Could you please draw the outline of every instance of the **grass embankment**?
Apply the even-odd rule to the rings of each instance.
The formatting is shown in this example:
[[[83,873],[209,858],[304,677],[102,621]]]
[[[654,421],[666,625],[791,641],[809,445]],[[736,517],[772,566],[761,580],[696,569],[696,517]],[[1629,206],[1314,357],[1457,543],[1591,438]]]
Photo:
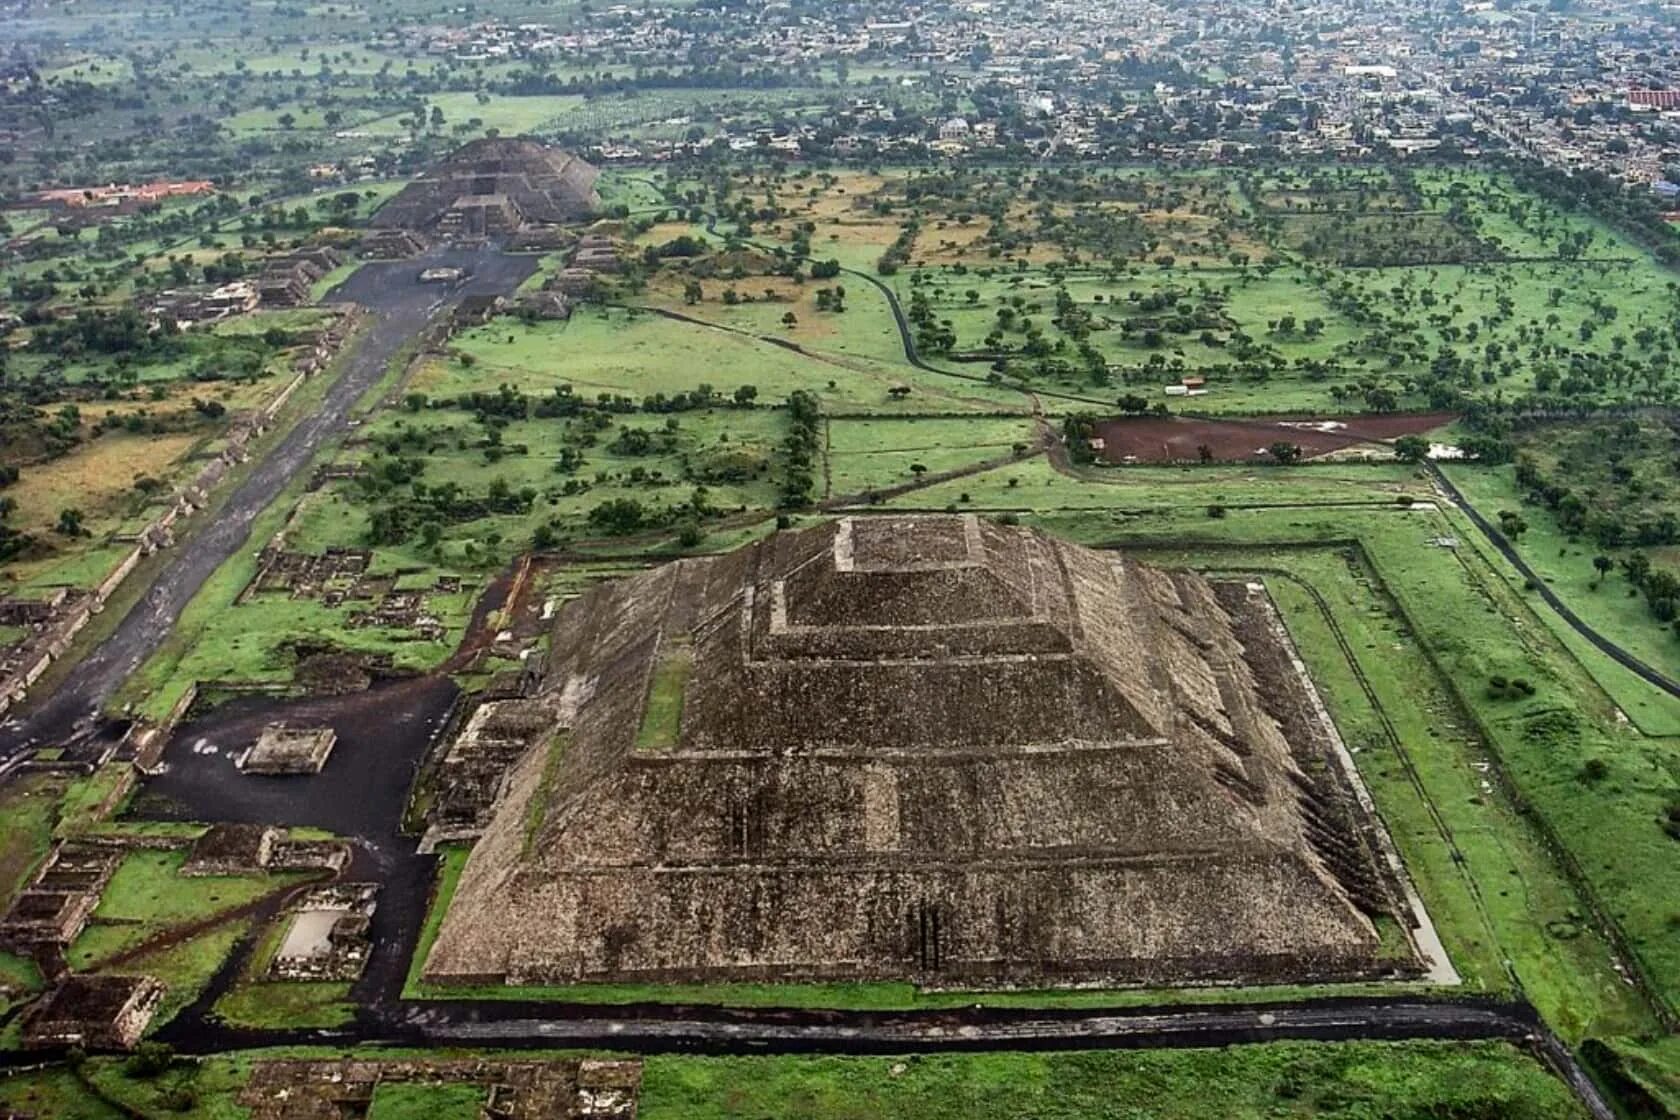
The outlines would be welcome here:
[[[1283,1044],[1215,1050],[1141,1051],[1068,1054],[1009,1053],[871,1058],[752,1057],[746,1058],[651,1058],[646,1061],[639,1114],[645,1120],[864,1120],[1086,1120],[1119,1116],[1169,1120],[1307,1117],[1498,1116],[1505,1120],[1578,1117],[1585,1114],[1565,1088],[1522,1052],[1503,1044]]]
[[[1680,644],[1673,629],[1653,618],[1643,597],[1618,568],[1605,576],[1594,567],[1594,557],[1608,553],[1614,560],[1626,555],[1630,549],[1601,549],[1590,540],[1567,535],[1546,508],[1525,503],[1511,467],[1448,466],[1445,473],[1484,518],[1496,523],[1501,510],[1519,512],[1528,528],[1512,542],[1514,549],[1564,603],[1593,629],[1671,679],[1680,679]],[[1588,644],[1556,612],[1537,604],[1536,615],[1579,656],[1627,715],[1650,735],[1680,735],[1680,701],[1659,692]],[[1483,534],[1465,519],[1462,534],[1497,566],[1504,567]],[[1657,549],[1657,567],[1668,567],[1675,550]],[[1522,586],[1521,578],[1513,573],[1516,587]]]
[[[653,1120],[762,1120],[1104,1120],[1199,1120],[1203,1118],[1361,1120],[1377,1117],[1498,1117],[1502,1120],[1576,1120],[1585,1114],[1564,1085],[1521,1050],[1503,1043],[1263,1043],[1225,1049],[1043,1053],[1003,1053],[844,1058],[795,1056],[718,1058],[655,1055],[645,1060],[638,1115]],[[102,1100],[101,1095],[142,1116],[180,1115],[189,1120],[225,1120],[245,1114],[236,1099],[257,1062],[280,1059],[412,1059],[414,1051],[291,1048],[209,1057],[149,1079],[130,1075],[121,1059],[95,1059],[82,1069],[86,1083],[61,1067],[0,1077],[0,1106],[43,1117],[114,1120],[125,1114]],[[369,1118],[443,1120],[477,1116],[482,1087],[406,1086],[392,1082],[377,1089]],[[441,1056],[520,1060],[573,1056],[564,1053],[446,1051]]]

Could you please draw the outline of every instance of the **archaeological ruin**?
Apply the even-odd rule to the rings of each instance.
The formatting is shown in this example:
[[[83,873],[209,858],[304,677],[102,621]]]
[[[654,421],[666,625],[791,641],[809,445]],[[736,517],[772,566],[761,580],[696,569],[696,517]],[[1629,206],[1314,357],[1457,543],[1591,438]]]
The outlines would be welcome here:
[[[414,181],[383,205],[371,220],[374,227],[402,229],[452,238],[467,239],[506,235],[530,228],[556,225],[586,219],[600,203],[594,186],[598,171],[575,155],[523,138],[491,138],[469,142]]]
[[[289,727],[282,724],[274,724],[265,728],[255,744],[236,758],[236,765],[245,773],[269,775],[317,774],[324,766],[336,742],[336,735],[330,727]]]
[[[1357,979],[1417,975],[1423,954],[1407,886],[1263,585],[1172,571],[969,516],[851,517],[600,585],[557,611],[540,690],[464,730],[475,742],[519,745],[423,969],[429,983],[486,983],[905,980],[932,987]]]

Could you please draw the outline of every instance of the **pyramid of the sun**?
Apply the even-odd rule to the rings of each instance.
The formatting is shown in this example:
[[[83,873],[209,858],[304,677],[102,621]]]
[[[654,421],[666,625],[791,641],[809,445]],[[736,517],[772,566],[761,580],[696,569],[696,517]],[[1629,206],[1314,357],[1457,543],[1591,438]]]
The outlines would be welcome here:
[[[433,982],[900,979],[951,985],[1355,977],[1409,970],[1411,959],[1383,949],[1372,916],[1403,913],[1374,837],[1264,593],[1067,544],[1031,530],[944,516],[853,518],[775,536],[722,556],[675,563],[594,589],[558,612],[540,707],[549,721],[509,779],[490,825],[472,853],[424,970]]]

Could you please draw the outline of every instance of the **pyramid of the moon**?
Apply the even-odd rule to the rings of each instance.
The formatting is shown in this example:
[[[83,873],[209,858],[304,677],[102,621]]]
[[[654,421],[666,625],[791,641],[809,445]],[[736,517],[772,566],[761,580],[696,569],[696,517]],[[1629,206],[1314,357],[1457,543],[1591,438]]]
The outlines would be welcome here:
[[[530,140],[493,138],[469,142],[404,187],[378,210],[371,220],[373,226],[432,232],[467,213],[480,221],[486,208],[498,212],[511,227],[550,225],[585,219],[600,203],[594,185],[599,171],[577,156]]]
[[[1258,585],[1208,580],[966,516],[852,518],[773,536],[720,557],[684,560],[595,588],[557,612],[541,690],[500,715],[530,738],[467,865],[423,970],[433,983],[895,979],[953,986],[1371,977],[1412,970],[1416,957],[1379,937],[1379,919],[1409,927],[1399,883],[1269,599]]]

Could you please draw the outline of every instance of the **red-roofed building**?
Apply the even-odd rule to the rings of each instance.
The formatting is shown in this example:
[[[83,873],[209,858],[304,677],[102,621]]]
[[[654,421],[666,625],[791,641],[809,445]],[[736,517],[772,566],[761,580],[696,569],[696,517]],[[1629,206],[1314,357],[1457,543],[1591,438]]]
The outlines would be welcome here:
[[[34,200],[37,204],[66,208],[109,207],[129,207],[158,202],[171,197],[193,196],[213,193],[214,187],[210,181],[197,180],[193,181],[162,181],[139,185],[115,184],[101,187],[57,189],[40,192]]]
[[[1661,90],[1641,90],[1628,91],[1628,106],[1635,109],[1670,110],[1680,109],[1680,90],[1673,89]]]

